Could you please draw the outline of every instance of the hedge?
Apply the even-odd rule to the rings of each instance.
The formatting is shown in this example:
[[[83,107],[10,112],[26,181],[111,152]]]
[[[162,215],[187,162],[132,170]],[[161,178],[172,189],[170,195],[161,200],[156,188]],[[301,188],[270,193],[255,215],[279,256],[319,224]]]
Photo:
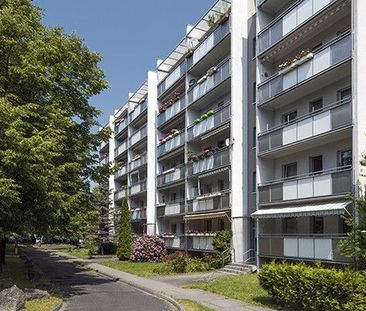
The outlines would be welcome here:
[[[302,264],[280,264],[272,263],[263,266],[259,274],[260,285],[271,295],[277,305],[287,310],[308,311],[321,311],[325,310],[330,311],[336,310],[349,311],[362,311],[366,310],[366,272],[354,272],[350,270],[341,270],[333,268],[326,268],[318,266],[312,267]]]

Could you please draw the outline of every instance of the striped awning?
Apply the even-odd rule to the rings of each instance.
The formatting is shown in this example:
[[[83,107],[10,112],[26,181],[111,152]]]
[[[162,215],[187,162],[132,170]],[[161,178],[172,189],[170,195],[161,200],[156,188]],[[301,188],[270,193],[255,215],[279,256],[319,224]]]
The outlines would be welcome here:
[[[213,213],[205,213],[188,215],[184,216],[184,219],[187,220],[196,220],[209,219],[222,218],[227,216],[227,212],[215,212]]]
[[[300,205],[282,208],[277,208],[261,209],[251,214],[252,217],[257,219],[268,218],[284,218],[299,217],[320,216],[324,216],[341,215],[345,213],[348,206],[353,203],[350,201],[343,201],[339,202],[322,203],[309,205]]]

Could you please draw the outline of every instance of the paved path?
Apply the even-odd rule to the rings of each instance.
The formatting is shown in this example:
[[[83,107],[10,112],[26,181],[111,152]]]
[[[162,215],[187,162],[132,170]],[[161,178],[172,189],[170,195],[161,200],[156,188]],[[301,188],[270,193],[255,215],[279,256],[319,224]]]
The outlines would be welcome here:
[[[136,311],[142,310],[161,311],[167,311],[172,309],[165,302],[155,297],[125,283],[114,281],[107,277],[103,277],[92,271],[85,270],[77,265],[77,261],[71,262],[67,259],[54,254],[38,250],[30,250],[26,252],[32,259],[35,265],[39,267],[50,280],[54,284],[57,286],[68,299],[66,310],[71,311],[109,311],[113,310]]]

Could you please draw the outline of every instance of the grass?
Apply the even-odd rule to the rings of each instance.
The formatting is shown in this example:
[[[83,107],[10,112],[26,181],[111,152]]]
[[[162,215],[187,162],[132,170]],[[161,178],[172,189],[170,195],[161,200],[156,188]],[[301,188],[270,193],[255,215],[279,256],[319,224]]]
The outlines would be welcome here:
[[[81,259],[86,259],[90,258],[90,256],[87,249],[83,248],[79,248],[73,247],[69,246],[71,247],[58,248],[54,250],[57,252],[66,253],[73,256],[77,257]]]
[[[118,270],[144,277],[149,276],[153,276],[162,275],[155,272],[154,271],[155,268],[160,268],[163,264],[164,263],[142,262],[118,261],[107,261],[100,264]]]
[[[209,308],[197,302],[191,300],[181,299],[176,301],[180,302],[178,303],[183,306],[185,311],[213,311],[214,309]]]
[[[15,285],[20,288],[42,288],[51,286],[49,280],[41,276],[41,277],[37,279],[29,280],[28,275],[28,270],[24,262],[19,257],[14,254],[14,245],[7,245],[6,254],[6,263],[3,267],[3,273],[0,273],[0,290],[11,287]],[[60,298],[55,295],[51,295],[51,297],[47,299],[39,299],[31,300],[26,303],[25,310],[28,311],[49,311],[54,309],[60,301]],[[37,268],[33,266],[33,270],[37,270]]]
[[[189,284],[184,286],[186,288],[196,288],[211,292],[231,298],[240,300],[247,303],[259,306],[266,307],[275,307],[271,298],[267,293],[259,284],[258,276],[255,274],[242,274],[244,275],[218,277],[209,282]]]

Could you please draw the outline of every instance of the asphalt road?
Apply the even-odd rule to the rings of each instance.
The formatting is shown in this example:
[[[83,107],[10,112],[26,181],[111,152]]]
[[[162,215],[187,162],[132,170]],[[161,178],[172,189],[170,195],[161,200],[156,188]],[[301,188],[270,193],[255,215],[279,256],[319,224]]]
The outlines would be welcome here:
[[[63,294],[67,301],[66,311],[99,311],[130,310],[137,311],[141,310],[148,311],[167,311],[172,309],[163,301],[149,294],[121,282],[117,282],[101,276],[94,272],[86,270],[52,254],[43,251],[35,250],[26,251],[32,259],[34,264],[38,266],[46,276]]]

